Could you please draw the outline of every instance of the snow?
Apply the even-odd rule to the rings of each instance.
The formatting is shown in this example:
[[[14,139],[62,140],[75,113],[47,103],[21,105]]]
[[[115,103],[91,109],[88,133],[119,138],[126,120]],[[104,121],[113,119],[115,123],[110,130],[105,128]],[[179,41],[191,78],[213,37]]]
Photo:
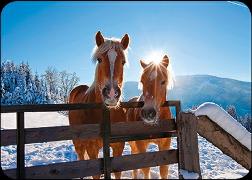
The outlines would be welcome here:
[[[59,126],[65,126],[69,125],[69,123],[68,118],[56,112],[26,112],[24,113],[25,121],[25,128],[36,128],[40,127]],[[16,113],[2,113],[1,116],[1,128],[6,129],[15,129],[16,127]],[[50,119],[50,121],[47,120]]]
[[[246,147],[251,151],[251,133],[244,127],[236,120],[230,115],[222,108],[218,105],[214,103],[210,102],[206,102],[202,104],[195,110],[189,110],[197,116],[204,115],[208,116],[209,118],[215,122],[227,132],[230,134],[242,144]]]
[[[183,177],[185,179],[198,179],[199,178],[199,174],[194,172],[190,172],[186,170],[182,169],[180,169],[179,172]]]
[[[214,146],[205,139],[199,136],[198,135],[201,173],[203,179],[228,178],[234,179],[245,176],[248,172],[247,170],[237,163],[231,158],[222,153],[219,149]],[[58,141],[45,143],[25,144],[25,166],[31,166],[44,165],[54,163],[64,162],[77,161],[77,156],[72,141],[68,140],[69,141]],[[36,113],[25,113],[25,127],[30,128],[35,127],[60,126],[69,124],[67,117],[55,112],[45,112],[47,113],[38,112]],[[10,145],[1,147],[1,167],[4,169],[16,168],[16,145]],[[15,123],[16,115],[12,113],[1,114],[1,128],[6,129],[15,129]],[[169,165],[169,179],[178,179],[178,164]],[[151,167],[150,174],[152,179],[159,179],[159,167]],[[122,173],[122,179],[132,179],[132,170],[123,172]],[[131,148],[127,142],[122,155],[127,155],[131,154]],[[151,143],[146,151],[157,151],[158,147]],[[172,138],[171,149],[177,149],[176,138]],[[143,174],[139,170],[138,178],[143,178]],[[99,157],[102,157],[102,148],[99,153]],[[91,177],[86,177],[83,179],[88,179]]]

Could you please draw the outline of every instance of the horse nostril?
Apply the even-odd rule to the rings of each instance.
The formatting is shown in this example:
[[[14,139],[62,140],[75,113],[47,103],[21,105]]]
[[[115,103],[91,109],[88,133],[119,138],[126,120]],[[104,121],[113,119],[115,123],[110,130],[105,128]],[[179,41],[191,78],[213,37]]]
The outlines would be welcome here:
[[[156,110],[153,108],[148,111],[148,115],[151,119],[155,118],[156,114]]]
[[[105,97],[108,97],[109,92],[109,88],[106,86],[105,86],[102,91],[102,95]]]
[[[121,90],[118,88],[116,88],[115,91],[115,98],[119,98],[121,94]]]
[[[144,118],[148,117],[147,116],[146,110],[142,109],[141,112],[141,116]]]

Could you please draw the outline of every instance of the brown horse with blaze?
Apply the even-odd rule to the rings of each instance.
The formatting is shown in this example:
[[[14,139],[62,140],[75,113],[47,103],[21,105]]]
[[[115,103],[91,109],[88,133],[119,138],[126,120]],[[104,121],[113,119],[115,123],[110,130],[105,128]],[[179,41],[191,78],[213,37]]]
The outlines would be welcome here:
[[[148,125],[153,125],[158,124],[159,120],[171,119],[171,113],[169,107],[160,107],[166,100],[167,87],[172,81],[171,73],[168,69],[169,61],[168,57],[165,55],[162,60],[159,64],[154,63],[154,61],[148,64],[147,65],[144,61],[140,61],[143,71],[140,83],[142,84],[143,90],[142,95],[141,95],[130,100],[130,102],[139,101],[144,101],[144,106],[141,108],[129,108],[127,111],[127,121],[144,121]],[[132,154],[146,152],[147,147],[150,143],[154,143],[158,145],[159,150],[166,150],[170,148],[171,138],[162,138],[158,139],[154,139],[134,141],[129,142],[130,146],[131,146]],[[168,174],[168,165],[160,166],[160,177],[166,179]],[[144,179],[150,179],[150,173],[149,175],[150,168],[143,168],[142,170],[144,174]],[[137,177],[137,170],[133,170],[133,176],[135,180]]]
[[[116,122],[125,121],[126,117],[125,113],[123,109],[119,107],[120,102],[123,79],[123,68],[127,58],[126,55],[129,42],[129,37],[126,33],[121,40],[112,38],[110,39],[105,39],[99,31],[96,35],[96,46],[93,53],[93,59],[97,64],[95,74],[95,78],[93,84],[89,87],[85,85],[81,85],[75,88],[71,91],[69,99],[69,103],[103,103],[110,108],[110,114],[111,122]],[[94,124],[101,123],[103,119],[102,116],[102,109],[90,109],[88,110],[73,110],[69,111],[69,119],[70,125],[90,124]],[[85,140],[73,140],[74,146],[80,160],[84,160],[84,155],[86,151],[90,159],[98,158],[99,149],[101,149],[103,145],[101,137],[97,139]],[[111,146],[113,150],[113,156],[120,156],[123,151],[125,143],[112,143]],[[118,172],[114,174],[117,179],[121,177],[121,172]],[[96,179],[101,177],[99,176],[93,176]]]

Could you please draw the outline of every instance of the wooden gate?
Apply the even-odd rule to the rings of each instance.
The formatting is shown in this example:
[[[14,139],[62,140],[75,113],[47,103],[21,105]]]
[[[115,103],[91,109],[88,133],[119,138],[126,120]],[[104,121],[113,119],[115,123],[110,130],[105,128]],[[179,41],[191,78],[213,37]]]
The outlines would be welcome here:
[[[143,122],[128,122],[110,123],[110,111],[102,104],[57,104],[31,105],[1,106],[1,113],[17,113],[17,130],[1,130],[1,146],[17,144],[17,168],[13,169],[4,170],[5,174],[13,178],[73,178],[104,174],[104,178],[111,178],[111,173],[116,172],[155,166],[178,163],[178,169],[182,169],[195,172],[199,174],[199,178],[201,178],[199,159],[197,135],[196,122],[195,118],[191,118],[190,115],[181,117],[180,108],[180,101],[166,101],[162,106],[167,108],[171,106],[175,107],[176,117],[168,121],[160,121],[159,126],[152,127],[144,125]],[[59,163],[29,167],[25,167],[25,144],[65,140],[98,138],[96,137],[103,137],[103,158],[70,162]],[[91,109],[93,108],[99,108],[103,109],[103,120],[102,124],[89,124],[74,126],[46,127],[38,128],[24,128],[24,123],[25,119],[24,112],[37,112],[60,111],[64,111],[84,109]],[[121,142],[137,140],[160,138],[166,137],[177,137],[177,149],[172,149],[163,151],[142,153],[117,157],[110,157],[110,153],[109,144],[115,142]],[[138,108],[143,106],[144,102],[122,102],[120,107],[127,108]],[[183,176],[179,175],[180,179]]]

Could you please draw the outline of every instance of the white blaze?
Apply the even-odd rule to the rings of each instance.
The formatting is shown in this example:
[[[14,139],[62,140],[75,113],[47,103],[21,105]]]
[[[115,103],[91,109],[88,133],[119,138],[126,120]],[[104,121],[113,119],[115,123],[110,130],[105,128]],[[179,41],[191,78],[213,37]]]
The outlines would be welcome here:
[[[150,80],[154,80],[157,76],[157,71],[153,71],[150,76]]]
[[[117,55],[116,50],[115,52],[115,48],[114,50],[113,48],[109,50],[107,54],[108,54],[108,56],[110,64],[110,68],[111,82],[113,82],[114,67],[115,62]]]

